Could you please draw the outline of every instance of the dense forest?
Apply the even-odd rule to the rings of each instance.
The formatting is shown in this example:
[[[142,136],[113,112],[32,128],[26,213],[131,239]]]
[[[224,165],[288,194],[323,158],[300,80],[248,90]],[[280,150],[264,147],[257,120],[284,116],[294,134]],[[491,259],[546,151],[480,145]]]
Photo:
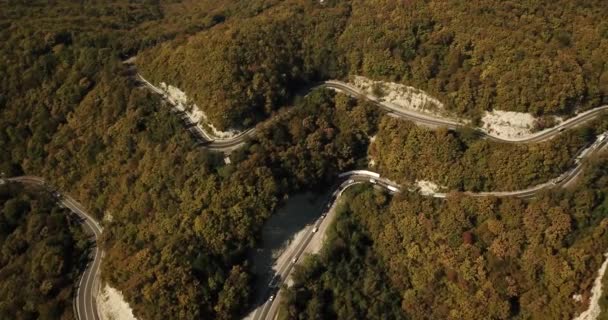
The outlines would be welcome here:
[[[182,89],[208,114],[212,122],[221,128],[250,126],[281,106],[302,83],[331,78],[344,78],[349,75],[364,75],[375,79],[395,81],[423,89],[440,99],[452,112],[477,120],[484,110],[496,109],[527,112],[537,115],[554,114],[570,115],[577,109],[591,108],[608,102],[608,61],[604,53],[608,48],[608,24],[602,16],[608,9],[606,1],[573,2],[568,0],[519,3],[491,0],[461,1],[329,1],[287,0],[278,2],[253,17],[228,20],[191,37],[181,37],[140,53],[138,63],[141,72],[155,83],[166,82]]]
[[[390,199],[371,188],[352,190],[347,218],[338,218],[334,229],[342,228],[345,219],[361,226],[362,230],[353,230],[351,236],[369,240],[378,258],[377,265],[384,265],[392,288],[387,288],[385,292],[400,292],[402,312],[410,319],[570,319],[586,308],[595,276],[608,246],[608,182],[606,175],[608,155],[598,159],[594,159],[577,185],[571,189],[544,194],[529,202],[511,198],[487,198],[479,199],[456,195],[445,201],[422,197],[415,193],[403,193]],[[363,264],[352,265],[342,262],[339,276],[331,267],[306,266],[295,278],[296,282],[287,295],[288,303],[283,307],[289,318],[298,318],[291,310],[315,311],[313,318],[331,317],[331,308],[318,309],[318,295],[332,290],[331,281],[350,281],[338,287],[359,286],[365,278],[350,279],[343,276],[356,273]],[[359,241],[338,241],[341,251],[352,252],[358,248]],[[295,298],[298,293],[313,295],[304,302]],[[572,296],[582,295],[582,302],[577,302]],[[369,298],[365,303],[381,302]]]
[[[122,39],[116,27],[133,28],[111,12],[122,2],[111,2],[94,9],[77,11],[86,17],[93,12],[109,14],[102,19],[115,19],[109,32],[66,32],[64,36],[38,34],[29,28],[27,16],[45,20],[54,12],[38,12],[39,8],[3,10],[17,16],[9,29],[3,32],[7,45],[2,47],[4,55],[21,62],[11,65],[5,59],[3,67],[10,75],[3,84],[3,107],[0,111],[0,149],[11,151],[0,153],[2,172],[9,176],[27,173],[43,176],[76,198],[98,218],[106,218],[102,245],[106,253],[102,267],[102,277],[123,292],[138,317],[147,319],[186,318],[233,318],[245,311],[250,298],[250,276],[245,252],[255,244],[262,224],[285,194],[328,184],[340,172],[361,165],[356,159],[365,159],[369,135],[376,133],[378,113],[376,108],[326,91],[319,91],[299,100],[289,112],[277,114],[276,121],[259,128],[259,133],[249,145],[231,155],[232,164],[224,165],[223,156],[198,149],[178,118],[154,95],[136,85],[120,60],[131,48],[127,32]],[[41,79],[26,88],[19,73],[40,75]],[[127,6],[142,20],[158,18],[136,14],[141,6]],[[62,43],[33,41],[46,36],[58,38]],[[39,74],[39,64],[51,60],[46,73]],[[63,3],[65,11],[83,9],[79,6]],[[24,45],[26,41],[41,48],[34,50]],[[79,26],[67,24],[64,28],[78,30]],[[111,43],[101,40],[107,37],[116,42]],[[18,60],[19,52],[28,59]]]
[[[432,130],[390,117],[386,117],[380,122],[378,134],[370,150],[370,155],[375,161],[377,170],[384,175],[396,181],[406,184],[421,180],[429,180],[450,190],[471,191],[505,191],[518,190],[546,182],[560,175],[574,166],[574,160],[578,154],[596,140],[596,136],[608,130],[608,117],[599,118],[588,125],[564,132],[556,138],[541,143],[527,144],[519,144],[499,143],[484,139],[468,128],[457,132],[445,130]]]
[[[72,216],[69,210],[58,207],[52,195],[40,190],[27,190],[17,185],[5,184],[0,186],[0,302],[0,319],[75,319],[72,306],[72,301],[75,294],[75,284],[86,259],[85,252],[88,246],[88,241],[81,229],[76,217]]]
[[[363,1],[295,1],[263,0],[241,1],[128,1],[78,2],[58,0],[1,3],[0,12],[0,171],[9,177],[25,173],[41,176],[76,198],[104,224],[102,278],[121,291],[140,319],[238,318],[246,311],[252,295],[250,266],[245,253],[256,246],[262,225],[287,195],[306,190],[320,190],[332,184],[340,171],[366,167],[370,135],[379,135],[375,151],[386,156],[389,162],[379,164],[383,172],[404,179],[436,177],[422,170],[419,177],[401,170],[404,163],[390,153],[390,138],[404,143],[393,151],[405,157],[407,138],[437,145],[437,151],[459,170],[472,170],[466,181],[452,177],[444,183],[455,188],[486,189],[505,182],[495,163],[474,168],[462,161],[480,161],[480,156],[518,155],[521,166],[530,161],[544,170],[530,177],[530,169],[519,169],[510,186],[526,185],[553,175],[571,163],[573,153],[594,135],[577,130],[564,135],[555,146],[501,147],[466,136],[466,132],[429,132],[382,118],[375,106],[321,89],[303,98],[296,93],[300,87],[316,80],[358,74],[407,83],[433,92],[455,110],[474,115],[491,105],[510,110],[526,110],[539,113],[568,111],[575,105],[594,107],[606,96],[604,64],[606,22],[590,23],[606,5],[598,1],[558,11],[564,0],[530,9],[531,4],[485,3],[479,14],[504,19],[516,27],[495,26],[493,42],[523,25],[530,31],[544,14],[575,24],[569,47],[552,48],[555,21],[544,21],[545,33],[524,32],[526,39],[545,41],[546,52],[521,52],[513,69],[503,58],[514,50],[491,50],[493,43],[468,43],[450,15],[467,15],[476,2],[449,4],[382,1],[373,6]],[[327,249],[343,258],[335,263],[321,257],[310,268],[316,272],[334,272],[321,288],[327,293],[350,280],[334,273],[365,262],[365,268],[347,275],[367,277],[370,285],[351,305],[362,313],[368,296],[383,293],[382,307],[399,318],[394,302],[384,298],[407,292],[401,299],[407,305],[419,298],[424,313],[434,297],[427,291],[403,291],[409,284],[397,279],[404,262],[401,251],[389,261],[387,243],[366,217],[412,218],[410,211],[390,208],[399,203],[427,203],[421,197],[406,198],[370,204],[367,210],[351,205],[334,237],[357,244],[351,248],[334,246]],[[274,119],[259,126],[256,137],[230,155],[231,164],[225,165],[223,156],[198,148],[176,115],[158,97],[139,87],[122,61],[136,53],[143,75],[183,87],[220,126],[249,126],[270,115]],[[38,227],[42,218],[53,228],[23,256],[19,267],[36,262],[41,251],[56,252],[65,245],[80,246],[78,232],[57,208],[41,209],[44,196],[4,195],[11,220],[21,211],[24,225]],[[597,180],[571,197],[562,194],[553,202],[549,196],[538,200],[580,218],[585,209],[602,207],[604,182],[598,173]],[[75,276],[65,269],[68,278],[48,278],[61,294],[47,296],[24,290],[20,291],[40,299],[39,312],[51,315],[71,312],[65,305]],[[497,103],[513,94],[510,84],[547,76],[560,85],[572,83],[576,90],[548,85],[545,90],[524,91],[517,106]],[[572,220],[565,243],[581,245],[585,252],[591,244],[577,230],[590,229],[605,212],[595,208],[589,221]],[[584,256],[571,283],[583,293],[599,260],[598,251]],[[2,318],[37,310],[30,306],[22,307],[23,300],[2,299]],[[431,246],[447,244],[443,235],[418,232],[419,242]],[[58,255],[39,257],[69,268],[77,258]],[[512,210],[496,210],[496,217],[523,217],[516,209],[527,210],[527,203]],[[481,217],[470,221],[478,235],[490,238]],[[438,220],[444,205],[429,201],[428,214]],[[403,275],[407,280],[428,275],[419,265]],[[33,229],[15,228],[10,231],[30,242]],[[562,314],[571,314],[575,308],[561,297],[550,304],[563,302]],[[501,269],[503,265],[484,250],[489,268]],[[350,312],[326,304],[328,314],[349,316]],[[566,75],[534,61],[538,60],[568,69]],[[320,293],[307,284],[298,287],[303,295]],[[384,273],[393,288],[371,275]],[[428,267],[442,275],[437,263],[446,259],[431,261]],[[512,79],[496,80],[507,68]],[[528,300],[520,299],[521,310],[530,310]],[[522,281],[517,288],[530,290],[530,281]],[[440,281],[436,290],[442,292],[449,283]],[[495,298],[504,306],[504,293],[498,292]],[[378,219],[389,228],[396,228],[394,222]],[[413,36],[403,42],[403,27]],[[455,215],[461,203],[449,202]],[[516,200],[487,200],[498,205]],[[3,232],[15,223],[1,222]],[[415,235],[402,224],[403,235]],[[504,231],[521,230],[508,223]],[[301,276],[314,283],[305,268]],[[482,180],[482,170],[495,177]],[[13,287],[18,278],[4,278]],[[515,78],[524,69],[531,71],[521,78]],[[584,30],[585,41],[574,36]],[[445,233],[455,239],[456,228]],[[467,283],[473,288],[488,282]],[[406,316],[415,312],[401,306]],[[470,218],[476,213],[461,209]],[[604,237],[594,243],[600,249]],[[292,309],[309,308],[304,303]],[[466,55],[453,57],[461,49]],[[542,290],[550,290],[549,279]],[[573,64],[561,64],[562,57]],[[17,291],[11,286],[4,294]],[[473,85],[478,91],[467,93]]]

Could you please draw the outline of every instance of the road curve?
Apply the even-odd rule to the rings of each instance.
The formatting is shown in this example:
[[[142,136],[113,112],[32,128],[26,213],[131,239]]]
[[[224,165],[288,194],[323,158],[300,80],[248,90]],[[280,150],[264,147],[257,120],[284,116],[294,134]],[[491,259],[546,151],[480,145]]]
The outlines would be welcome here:
[[[269,287],[265,299],[267,299],[261,306],[256,309],[253,315],[253,320],[261,320],[265,319],[272,320],[276,318],[281,298],[281,286],[290,277],[295,265],[301,261],[300,257],[304,254],[308,245],[314,237],[323,235],[320,225],[331,223],[335,212],[334,208],[337,201],[346,189],[355,185],[363,183],[372,183],[392,193],[399,193],[404,188],[372,171],[358,170],[340,174],[342,182],[333,194],[321,217],[310,226],[305,229],[305,233],[299,243],[295,244],[296,248],[278,268],[278,272]],[[590,146],[582,151],[577,158],[575,167],[549,182],[522,190],[505,192],[464,192],[465,195],[476,197],[516,197],[529,199],[546,190],[570,186],[581,174],[583,167],[583,159],[599,153],[608,149],[608,141],[606,137],[608,133],[604,133]],[[451,195],[448,193],[433,193],[425,195],[445,199]],[[268,299],[271,295],[274,299],[272,301]],[[409,190],[415,192],[415,189]],[[313,230],[318,230],[318,233]]]
[[[189,132],[194,136],[200,146],[213,151],[222,152],[229,152],[242,146],[248,138],[255,134],[255,127],[241,132],[229,138],[224,138],[216,137],[211,134],[192,117],[190,113],[186,111],[187,106],[183,105],[169,96],[165,91],[157,87],[143,77],[140,73],[136,73],[136,80],[142,84],[151,91],[162,96],[167,102],[173,106],[173,111],[178,114]]]
[[[90,254],[91,260],[88,264],[78,283],[76,296],[74,297],[75,315],[79,320],[100,320],[96,300],[96,294],[100,288],[100,266],[103,254],[96,244]],[[82,219],[82,225],[84,229],[88,234],[92,235],[97,243],[103,230],[97,221],[84,210],[83,206],[67,194],[60,194],[46,183],[44,179],[32,176],[22,176],[4,179],[5,181],[37,186],[45,188],[52,192],[57,197],[59,202]]]
[[[449,129],[456,129],[468,127],[467,125],[459,121],[438,117],[431,115],[403,109],[393,104],[384,102],[379,98],[364,92],[360,89],[350,84],[344,82],[333,80],[325,82],[319,86],[340,91],[352,97],[361,97],[371,102],[382,109],[398,117],[412,121],[419,124],[437,127],[445,127]],[[581,113],[576,116],[565,121],[554,127],[543,130],[523,137],[515,138],[503,138],[492,134],[481,128],[474,128],[480,135],[490,140],[506,143],[535,143],[551,139],[563,131],[580,125],[593,119],[608,109],[608,105],[604,105]]]
[[[385,102],[375,96],[371,95],[352,85],[341,81],[328,80],[310,89],[326,88],[336,90],[355,98],[363,98],[396,117],[411,121],[417,124],[432,127],[442,127],[454,130],[469,127],[464,123],[457,120],[443,118],[432,115],[405,109],[393,104]],[[229,138],[218,138],[214,137],[198,124],[193,122],[191,118],[183,111],[183,107],[166,95],[164,91],[155,86],[138,73],[136,79],[152,91],[162,96],[171,104],[177,112],[181,112],[183,121],[188,129],[197,139],[200,145],[212,151],[229,152],[240,147],[251,137],[255,134],[255,127],[241,132],[237,135]],[[608,104],[581,113],[555,126],[523,137],[513,138],[503,138],[488,132],[482,128],[473,128],[480,136],[493,141],[505,143],[535,143],[548,140],[558,135],[564,130],[573,128],[594,119],[599,115],[608,110]]]

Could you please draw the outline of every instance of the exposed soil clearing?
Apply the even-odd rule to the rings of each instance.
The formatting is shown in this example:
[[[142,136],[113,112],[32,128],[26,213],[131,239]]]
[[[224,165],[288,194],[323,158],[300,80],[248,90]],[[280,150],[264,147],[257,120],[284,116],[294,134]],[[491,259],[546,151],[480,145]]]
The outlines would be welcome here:
[[[484,131],[494,136],[504,138],[522,138],[533,134],[533,130],[538,119],[532,115],[528,113],[494,110],[490,112],[486,111],[482,119]],[[557,117],[553,117],[557,124],[561,123],[562,119]]]
[[[407,110],[414,111],[448,119],[454,119],[445,108],[443,103],[422,90],[412,87],[397,83],[373,80],[362,76],[353,76],[351,84],[362,90],[367,94],[380,98],[383,102],[392,104],[400,108]]]
[[[185,92],[174,86],[161,82],[160,86],[160,90],[164,92],[165,96],[171,101],[178,110],[185,112],[193,123],[198,124],[203,124],[211,130],[211,135],[218,138],[225,139],[235,138],[241,132],[234,130],[223,131],[216,129],[208,119],[207,115],[195,104],[189,104],[189,100]]]
[[[133,314],[133,311],[129,305],[125,300],[121,292],[113,288],[106,284],[97,297],[97,303],[99,314],[101,320],[138,320]]]
[[[590,299],[589,306],[587,310],[581,313],[578,317],[574,318],[574,320],[593,320],[597,319],[601,311],[599,300],[602,295],[602,280],[608,266],[608,253],[603,254],[606,258],[599,270],[593,286],[591,291],[592,295]]]
[[[439,192],[441,188],[440,186],[430,181],[422,180],[417,180],[416,182],[416,186],[418,187],[420,194],[425,195],[434,195],[434,194]]]

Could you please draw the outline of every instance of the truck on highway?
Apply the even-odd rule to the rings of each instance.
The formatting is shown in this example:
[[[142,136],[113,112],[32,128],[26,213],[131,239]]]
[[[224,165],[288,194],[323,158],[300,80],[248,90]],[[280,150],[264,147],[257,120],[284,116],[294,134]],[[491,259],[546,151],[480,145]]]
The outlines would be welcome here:
[[[387,187],[390,191],[395,192],[399,192],[399,189],[393,186],[389,185]]]

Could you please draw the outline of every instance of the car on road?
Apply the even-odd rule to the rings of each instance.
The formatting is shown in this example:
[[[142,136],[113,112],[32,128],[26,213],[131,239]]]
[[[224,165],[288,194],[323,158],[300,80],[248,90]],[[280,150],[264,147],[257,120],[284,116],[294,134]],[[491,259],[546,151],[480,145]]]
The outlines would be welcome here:
[[[316,233],[318,231],[318,227],[314,227],[312,231],[314,233]]]
[[[276,274],[275,277],[274,275],[268,285],[270,289],[271,288],[275,288],[277,285],[278,280],[278,276]]]
[[[369,179],[369,182],[373,184],[376,184],[378,182],[374,179]]]
[[[355,181],[353,179],[349,179],[347,182],[349,184],[351,184]]]
[[[270,296],[269,301],[272,302],[273,301],[275,297],[274,294]]]
[[[292,259],[292,263],[296,263],[298,259],[297,257],[296,257]]]

